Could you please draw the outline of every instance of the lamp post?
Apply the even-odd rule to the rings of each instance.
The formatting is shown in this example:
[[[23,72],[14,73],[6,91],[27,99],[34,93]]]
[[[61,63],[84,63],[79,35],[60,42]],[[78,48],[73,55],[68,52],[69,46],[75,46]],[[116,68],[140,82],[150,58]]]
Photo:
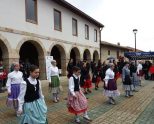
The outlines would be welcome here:
[[[136,52],[136,34],[138,30],[137,29],[133,29],[134,34],[135,38],[135,54]],[[137,65],[136,60],[135,58],[135,65]]]

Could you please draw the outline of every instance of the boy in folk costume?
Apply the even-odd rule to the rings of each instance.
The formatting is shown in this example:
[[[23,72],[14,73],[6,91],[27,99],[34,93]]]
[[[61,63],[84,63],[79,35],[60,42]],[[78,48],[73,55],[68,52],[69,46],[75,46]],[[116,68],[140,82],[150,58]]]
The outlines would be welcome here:
[[[20,91],[20,85],[23,81],[23,73],[19,71],[20,68],[19,63],[15,63],[13,64],[14,70],[14,71],[8,74],[8,79],[6,85],[8,93],[8,96],[7,103],[6,103],[8,107],[13,107],[17,112],[18,108],[18,99],[17,99],[19,95]]]
[[[73,69],[73,75],[70,77],[69,82],[69,88],[68,97],[68,101],[67,105],[68,109],[69,112],[75,114],[75,122],[79,124],[80,122],[79,116],[78,115],[82,113],[84,113],[84,114],[83,118],[89,122],[92,121],[89,117],[87,113],[87,107],[88,109],[87,100],[80,88],[80,77],[79,79],[80,73],[80,69],[78,67],[74,66]]]
[[[113,70],[114,70],[114,64],[113,63],[110,63],[109,67],[110,66],[107,70],[105,74],[104,83],[104,95],[108,97],[109,99],[109,103],[114,105],[115,103],[114,97],[121,95],[120,94],[120,93],[117,88],[117,85],[115,79],[115,74]]]
[[[39,68],[37,66],[33,65],[31,65],[30,68],[30,74],[29,78],[25,79],[26,80],[21,83],[21,90],[20,94],[18,98],[19,102],[18,114],[21,115],[21,119],[19,124],[47,124],[47,117],[46,115],[47,111],[47,107],[45,103],[43,94],[42,93],[41,83],[40,80],[36,79],[39,77]]]

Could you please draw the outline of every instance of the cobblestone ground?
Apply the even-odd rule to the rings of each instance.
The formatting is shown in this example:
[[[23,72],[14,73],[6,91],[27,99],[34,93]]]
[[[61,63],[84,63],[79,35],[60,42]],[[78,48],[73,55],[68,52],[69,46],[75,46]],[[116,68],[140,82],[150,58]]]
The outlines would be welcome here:
[[[135,92],[133,97],[129,98],[125,98],[124,95],[122,88],[121,81],[119,79],[118,83],[118,87],[121,92],[121,96],[117,98],[116,97],[117,104],[115,105],[109,105],[107,102],[107,98],[102,95],[102,84],[101,82],[99,90],[95,91],[95,90],[90,94],[87,95],[89,106],[89,115],[93,120],[92,124],[145,124],[154,124],[154,82],[150,81],[143,81],[143,87],[139,88],[139,92]],[[53,103],[51,99],[51,96],[48,89],[48,84],[46,81],[42,81],[43,92],[45,96],[45,100],[48,107],[48,118],[49,124],[74,124],[73,115],[68,113],[66,106],[67,88],[67,81],[66,77],[62,77],[61,80],[63,88],[64,91],[61,94],[61,101],[58,103]],[[0,94],[0,124],[18,124],[19,118],[15,117],[15,112],[11,109],[7,108],[5,104],[6,103],[6,99],[7,93],[2,93],[4,94]],[[81,115],[81,124],[85,124],[87,123],[85,122]]]

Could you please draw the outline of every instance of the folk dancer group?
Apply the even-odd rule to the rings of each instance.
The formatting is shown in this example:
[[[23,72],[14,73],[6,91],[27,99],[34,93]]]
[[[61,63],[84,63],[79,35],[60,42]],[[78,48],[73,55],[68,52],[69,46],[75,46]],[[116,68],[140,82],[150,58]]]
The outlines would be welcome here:
[[[119,72],[117,70],[117,66],[115,63],[111,63],[107,64],[104,62],[102,67],[101,63],[93,64],[93,75],[91,81],[91,76],[90,69],[91,67],[87,62],[78,64],[78,67],[70,64],[68,68],[69,68],[70,73],[68,73],[69,83],[68,89],[67,106],[69,112],[75,114],[75,123],[80,123],[79,115],[83,112],[83,118],[89,122],[92,121],[88,115],[88,103],[87,99],[84,94],[91,93],[92,91],[92,81],[95,85],[95,90],[98,90],[99,86],[99,81],[100,83],[101,79],[104,84],[104,95],[109,98],[109,103],[115,105],[116,103],[115,98],[121,94],[117,88],[117,83],[116,81],[119,76]],[[38,79],[39,75],[39,69],[36,65],[31,65],[29,69],[29,77],[23,79],[23,73],[19,71],[20,67],[19,63],[14,63],[13,71],[8,74],[8,78],[6,84],[8,92],[7,105],[9,107],[13,107],[15,110],[17,116],[21,116],[20,124],[29,124],[34,123],[39,124],[39,123],[43,124],[47,124],[47,107],[44,100],[44,96],[42,93],[41,83]],[[141,71],[142,67],[140,64],[137,68],[134,63],[128,64],[130,63],[126,61],[121,71],[123,85],[125,92],[125,96],[128,97],[133,96],[133,90],[136,90],[137,82],[139,79],[139,85],[140,85],[142,73]],[[51,93],[53,100],[56,104],[60,99],[59,95],[60,93],[60,89],[61,83],[60,85],[59,71],[55,60],[52,60],[51,63],[50,72],[49,85],[51,89]],[[85,90],[82,93],[82,88]]]

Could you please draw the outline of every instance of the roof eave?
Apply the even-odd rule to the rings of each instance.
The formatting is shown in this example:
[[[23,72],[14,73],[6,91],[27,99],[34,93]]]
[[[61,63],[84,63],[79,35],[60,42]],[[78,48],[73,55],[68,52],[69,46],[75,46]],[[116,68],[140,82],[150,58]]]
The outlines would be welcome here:
[[[100,28],[103,28],[104,26],[104,25],[94,19],[82,11],[77,8],[66,1],[64,0],[51,0],[66,8],[70,10],[76,14],[81,16],[88,20],[90,22],[94,24]]]

